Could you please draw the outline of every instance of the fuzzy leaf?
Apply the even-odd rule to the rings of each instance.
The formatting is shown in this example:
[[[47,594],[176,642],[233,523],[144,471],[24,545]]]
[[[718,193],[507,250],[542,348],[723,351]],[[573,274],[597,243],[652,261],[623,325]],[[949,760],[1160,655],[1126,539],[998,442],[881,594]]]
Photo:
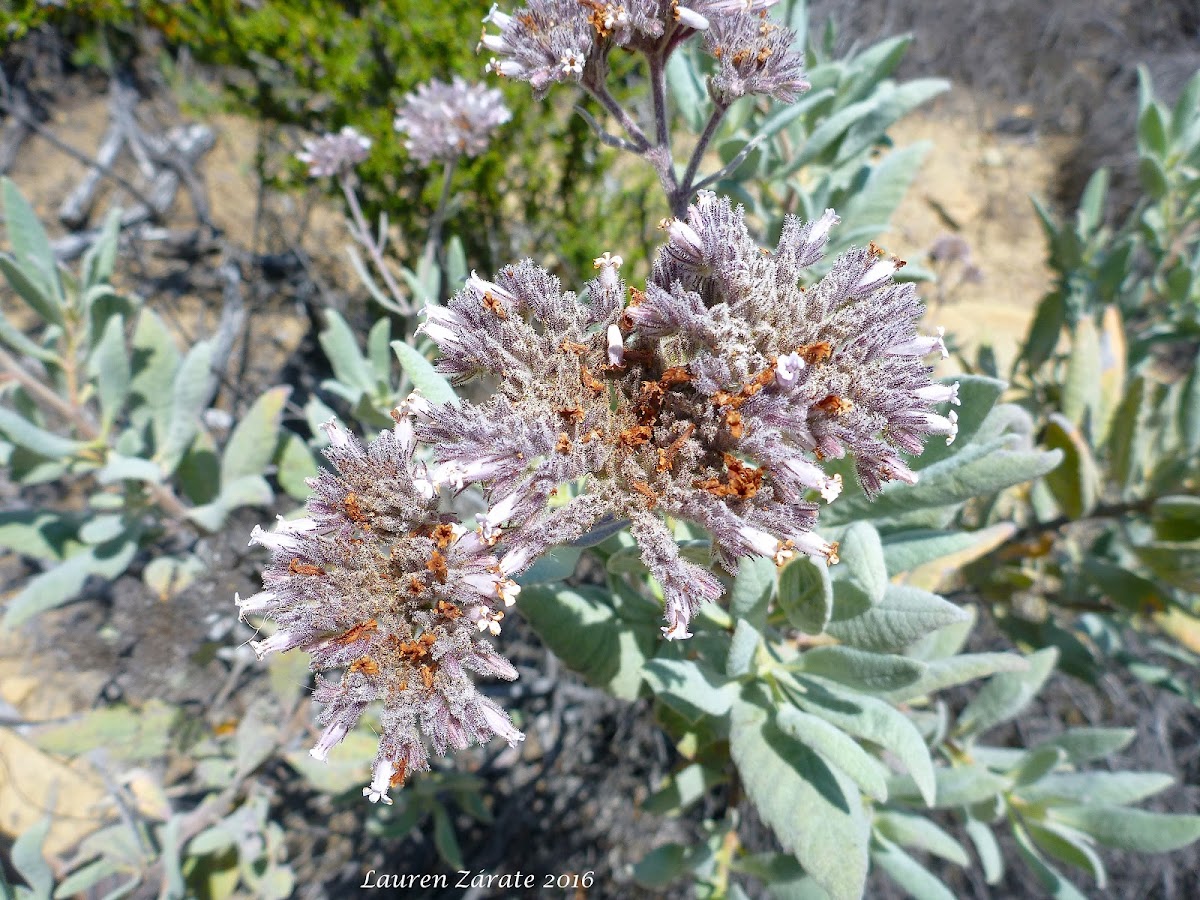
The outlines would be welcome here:
[[[202,341],[193,346],[177,369],[171,391],[171,402],[169,418],[162,445],[154,455],[166,473],[173,473],[182,460],[183,456],[199,429],[200,418],[208,399],[213,347],[211,341]]]
[[[844,732],[820,717],[799,711],[793,707],[784,706],[777,711],[777,722],[780,730],[820,754],[826,763],[837,768],[846,775],[867,795],[881,803],[887,800],[886,771],[883,764],[869,754],[855,741]]]
[[[925,672],[926,664],[908,657],[868,652],[848,646],[813,647],[803,653],[800,659],[801,670],[807,673],[824,677],[858,690],[873,692],[893,690],[915,683]]]
[[[1029,669],[1019,672],[1003,672],[992,677],[986,685],[978,691],[959,716],[955,732],[961,735],[980,734],[1020,714],[1042,687],[1053,671],[1058,659],[1058,648],[1048,647],[1028,655]]]
[[[835,900],[858,900],[862,896],[868,867],[867,852],[869,829],[858,794],[847,778],[828,766],[813,750],[782,732],[771,719],[769,701],[752,694],[733,703],[730,752],[740,774],[744,788],[763,821],[769,825],[785,850],[795,854],[802,867]]]
[[[822,718],[849,734],[882,746],[892,752],[906,767],[920,794],[931,805],[935,795],[935,775],[928,747],[915,726],[907,717],[885,701],[853,691],[825,680],[805,675],[798,675],[795,680],[803,689],[803,693],[794,693],[791,698],[798,707]]]
[[[375,387],[375,377],[368,362],[360,350],[353,331],[342,316],[332,309],[327,309],[325,313],[327,326],[319,335],[318,340],[331,365],[336,379],[343,385],[360,392],[371,393]]]
[[[1021,796],[1030,802],[1037,803],[1085,805],[1124,805],[1138,802],[1170,787],[1175,779],[1166,773],[1125,771],[1119,772],[1090,771],[1086,772],[1052,773],[1020,789]]]
[[[854,617],[830,622],[826,629],[827,633],[852,646],[867,650],[888,651],[902,648],[938,629],[967,617],[967,613],[935,594],[902,585],[888,584],[880,603]]]
[[[908,854],[895,845],[881,842],[879,846],[872,849],[871,860],[881,868],[915,900],[955,900],[955,896],[937,877]]]
[[[887,697],[894,702],[904,702],[935,693],[941,690],[1001,672],[1023,672],[1029,670],[1029,662],[1023,657],[1010,653],[997,652],[959,655],[929,661],[922,675],[913,683],[890,692]]]
[[[0,432],[16,445],[23,447],[36,455],[50,459],[61,459],[78,454],[85,445],[81,442],[55,434],[39,427],[17,412],[0,406]]]
[[[3,619],[0,623],[0,630],[14,628],[36,615],[71,601],[79,594],[90,574],[112,580],[125,571],[136,553],[137,543],[133,540],[115,542],[99,547],[89,547],[55,566],[27,581],[21,591],[8,602]]]
[[[555,586],[532,585],[523,589],[520,600],[522,614],[546,644],[567,666],[580,673],[591,683],[609,690],[622,699],[633,699],[637,697],[642,679],[642,667],[653,651],[659,637],[658,629],[652,624],[625,620],[618,615],[607,592],[594,587],[562,588]]]
[[[970,859],[963,845],[937,824],[921,815],[895,810],[882,810],[875,814],[874,823],[876,830],[890,840],[907,847],[912,847],[940,857],[961,867],[970,866]]]
[[[832,614],[834,597],[829,567],[802,555],[789,562],[779,574],[779,605],[792,625],[809,634],[821,634],[829,622]]]
[[[659,698],[693,722],[704,716],[721,717],[729,713],[731,705],[739,690],[737,683],[690,660],[655,659],[645,663],[644,678]]]
[[[1045,481],[1063,512],[1072,519],[1084,518],[1094,507],[1098,498],[1100,475],[1090,448],[1079,429],[1063,416],[1053,413],[1049,418],[1044,435],[1044,444],[1062,453],[1062,464],[1045,475]]]
[[[1100,844],[1117,849],[1146,853],[1163,853],[1184,847],[1200,839],[1200,816],[1164,814],[1117,806],[1054,807],[1051,813],[1054,820],[1078,829],[1090,835]]]
[[[838,549],[842,561],[830,571],[834,594],[834,619],[841,620],[857,614],[881,602],[888,584],[888,573],[879,534],[869,523],[855,522],[848,527]]]
[[[291,392],[291,387],[282,386],[268,390],[258,397],[232,431],[221,458],[220,481],[222,488],[245,476],[261,476],[271,461],[275,453],[283,408]]]
[[[415,389],[419,390],[428,401],[436,404],[449,403],[457,405],[459,400],[448,380],[416,349],[401,341],[393,341],[391,345],[405,373]]]

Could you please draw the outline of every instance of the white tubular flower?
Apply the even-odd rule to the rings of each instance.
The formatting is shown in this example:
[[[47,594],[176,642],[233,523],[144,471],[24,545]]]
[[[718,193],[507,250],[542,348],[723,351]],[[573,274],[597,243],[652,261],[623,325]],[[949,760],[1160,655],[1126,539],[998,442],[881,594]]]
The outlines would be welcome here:
[[[265,590],[256,593],[243,600],[239,594],[235,593],[235,602],[239,611],[239,620],[245,623],[247,615],[257,615],[264,614],[275,606],[280,598],[272,591]]]
[[[669,626],[662,626],[660,630],[664,638],[669,641],[678,640],[683,640],[693,637],[692,633],[687,629],[687,623],[683,622],[677,622]]]
[[[415,418],[421,421],[427,421],[432,417],[434,406],[415,389],[401,403],[397,408],[397,413]]]
[[[501,77],[509,77],[518,78],[526,74],[527,70],[520,62],[512,59],[507,59],[499,60],[492,57],[486,67],[486,71]]]
[[[607,252],[594,260],[594,267],[600,271],[600,282],[607,289],[614,289],[617,285],[619,280],[618,271],[623,263],[623,257]]]
[[[940,352],[942,359],[950,357],[944,341],[945,328],[938,326],[936,336],[925,337],[919,336],[893,346],[886,351],[890,355],[923,357],[936,350]]]
[[[898,267],[894,261],[881,259],[873,263],[859,278],[852,289],[852,293],[859,294],[868,294],[880,287],[890,282]]]
[[[766,531],[750,525],[743,525],[736,531],[753,554],[773,559],[777,566],[781,566],[795,555],[790,542],[781,541],[773,535]]]
[[[525,738],[524,734],[517,729],[505,713],[485,698],[480,702],[480,708],[489,729],[496,735],[504,739],[510,746],[514,746]]]
[[[515,306],[519,304],[519,298],[509,291],[490,281],[480,278],[473,269],[465,285],[475,292],[480,299],[491,297],[502,300],[507,304]]]
[[[512,20],[512,16],[501,11],[497,5],[493,5],[483,20],[486,23],[493,24],[498,28],[502,30],[506,28]]]
[[[839,546],[836,542],[831,543],[823,540],[814,531],[795,534],[789,543],[799,552],[816,559],[822,559],[829,565],[836,564],[839,560],[838,552]]]
[[[480,535],[489,546],[493,546],[502,532],[502,525],[511,518],[523,497],[520,493],[513,493],[496,503],[484,514],[478,517]]]
[[[340,425],[335,419],[332,418],[320,426],[326,433],[329,439],[331,446],[340,450],[352,445],[352,440],[350,436]]]
[[[468,612],[468,616],[475,624],[479,631],[488,631],[494,635],[499,635],[501,628],[500,623],[504,616],[503,611],[495,611],[481,604],[471,608]]]
[[[271,653],[290,650],[304,642],[304,635],[281,629],[263,641],[251,641],[250,646],[260,660],[264,658]]]
[[[789,390],[797,384],[806,366],[802,357],[794,351],[778,358],[775,369],[775,382],[778,387],[784,390]]]
[[[915,396],[929,403],[938,404],[948,402],[954,405],[961,405],[958,394],[960,385],[957,381],[951,384],[934,383],[920,388],[913,392]]]
[[[827,208],[821,218],[811,225],[806,238],[806,243],[811,245],[821,243],[827,239],[831,229],[841,221],[832,208]]]
[[[388,794],[391,779],[395,769],[389,760],[383,760],[375,764],[372,783],[367,787],[363,788],[363,796],[367,797],[372,803],[382,802],[387,805],[392,805],[392,801]]]
[[[674,10],[674,15],[677,21],[684,26],[700,31],[707,30],[710,26],[709,20],[704,16],[687,7],[677,5]]]
[[[607,330],[607,357],[609,365],[616,367],[621,366],[624,360],[624,338],[618,325],[613,323]]]
[[[928,432],[932,434],[946,434],[946,445],[953,444],[958,432],[958,414],[952,410],[946,416],[930,413],[923,414],[923,422]]]
[[[884,471],[890,479],[902,481],[913,486],[920,478],[898,455],[888,454],[882,461]]]
[[[690,225],[678,218],[664,219],[660,226],[667,231],[671,248],[680,260],[695,267],[701,266],[704,261],[704,245],[700,236]]]
[[[290,531],[267,531],[256,525],[252,531],[249,546],[257,544],[273,551],[280,551],[293,552],[299,549],[303,543],[298,532]]]
[[[829,477],[819,466],[800,457],[792,457],[783,463],[782,467],[787,475],[789,475],[802,485],[819,491],[826,502],[833,502],[841,493],[843,484],[840,474]]]
[[[563,54],[560,60],[560,63],[563,73],[569,75],[581,75],[584,67],[585,55],[576,50],[572,49]]]
[[[323,762],[327,761],[328,754],[333,747],[340,743],[348,732],[348,728],[344,723],[335,722],[326,727],[314,747],[310,749],[309,754],[313,759]]]
[[[499,571],[507,576],[521,572],[531,563],[537,554],[528,547],[518,546],[509,551],[499,560]]]

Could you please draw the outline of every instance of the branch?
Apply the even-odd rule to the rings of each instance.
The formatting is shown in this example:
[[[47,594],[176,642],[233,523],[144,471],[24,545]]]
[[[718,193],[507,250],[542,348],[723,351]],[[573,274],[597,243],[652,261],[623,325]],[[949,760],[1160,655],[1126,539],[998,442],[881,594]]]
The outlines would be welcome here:
[[[763,142],[762,136],[757,136],[748,142],[728,164],[718,171],[708,176],[693,186],[692,190],[697,191],[703,189],[727,176],[733,172],[742,164],[749,154]]]
[[[594,85],[588,84],[585,80],[583,84],[586,90],[617,119],[634,144],[637,152],[643,152],[651,147],[650,142],[643,131],[622,106],[610,95],[605,84]]]
[[[714,108],[695,147],[680,185],[680,191],[689,197],[693,191],[693,183],[697,174],[707,148],[716,133],[728,108],[725,104],[714,103]]]
[[[591,126],[602,143],[612,147],[641,155],[642,149],[625,139],[607,132],[587,110],[581,106],[577,105],[574,110]]]
[[[58,413],[89,441],[97,441],[101,437],[99,429],[84,409],[73,406],[31,374],[4,348],[0,347],[0,367],[7,371],[36,401]],[[146,488],[159,506],[180,524],[192,525],[188,517],[189,509],[166,485],[147,483]]]

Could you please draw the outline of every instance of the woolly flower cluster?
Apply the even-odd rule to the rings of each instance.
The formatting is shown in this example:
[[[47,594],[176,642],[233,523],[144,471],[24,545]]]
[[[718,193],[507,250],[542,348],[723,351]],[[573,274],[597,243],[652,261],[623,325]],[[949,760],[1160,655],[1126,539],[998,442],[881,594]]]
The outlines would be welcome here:
[[[863,488],[871,494],[889,480],[917,480],[898,452],[920,453],[924,434],[955,435],[956,416],[935,414],[933,404],[956,401],[957,387],[932,383],[924,357],[945,349],[941,339],[915,333],[922,306],[911,285],[892,281],[900,263],[873,249],[850,251],[837,260],[829,274],[807,290],[799,285],[805,269],[819,260],[836,217],[831,210],[814,223],[788,218],[775,251],[761,250],[749,235],[741,209],[704,191],[683,220],[664,222],[668,237],[644,291],[629,287],[619,278],[620,256],[597,258],[598,275],[579,297],[530,261],[503,268],[492,283],[474,275],[446,307],[429,306],[422,329],[443,352],[438,368],[460,382],[487,375],[499,385],[490,400],[454,406],[411,405],[419,439],[435,448],[430,481],[457,490],[474,481],[483,484],[491,505],[480,521],[480,540],[494,542],[507,529],[500,571],[518,574],[549,547],[577,539],[600,524],[628,522],[646,565],[664,590],[667,638],[684,638],[703,600],[718,600],[724,589],[713,573],[682,558],[664,515],[696,523],[711,535],[714,558],[732,573],[744,555],[767,556],[782,564],[798,552],[836,563],[838,549],[812,532],[818,513],[810,491],[832,501],[843,485],[820,464],[852,452]]]
[[[776,0],[648,0],[532,0],[509,15],[494,6],[484,20],[485,26],[478,49],[492,52],[487,71],[529,82],[538,98],[543,97],[553,83],[573,82],[599,86],[608,74],[608,54],[616,47],[665,56],[684,40],[698,33],[706,33],[704,49],[718,61],[712,84],[716,100],[726,103],[746,94],[768,94],[787,101],[810,86],[801,77],[802,56],[791,50],[796,33],[766,20],[766,11]],[[486,25],[494,26],[498,31],[488,32]]]
[[[308,166],[309,177],[324,177],[344,174],[366,159],[372,144],[371,140],[349,126],[345,126],[337,133],[327,133],[318,138],[304,140],[302,151],[296,153],[296,158]]]
[[[494,130],[511,119],[511,113],[504,104],[499,91],[476,84],[470,84],[456,75],[450,84],[435,79],[420,85],[405,97],[394,121],[395,130],[406,135],[405,147],[418,164],[427,165],[434,160],[450,161],[460,156],[475,157],[486,149]]]
[[[436,493],[413,458],[414,442],[410,418],[397,414],[397,425],[366,448],[333,423],[325,425],[331,443],[325,454],[333,467],[312,480],[307,518],[282,522],[274,532],[256,528],[251,541],[271,550],[271,561],[264,573],[264,590],[238,603],[241,614],[270,617],[279,624],[273,635],[252,645],[259,656],[300,647],[311,654],[314,671],[341,670],[338,681],[319,677],[314,699],[323,705],[319,721],[325,727],[310,755],[322,761],[355,725],[369,703],[381,703],[381,740],[371,785],[363,791],[371,800],[389,803],[388,789],[403,782],[409,772],[429,769],[426,741],[440,754],[500,735],[512,745],[523,738],[504,711],[477,691],[469,672],[513,680],[518,672],[480,636],[484,632],[498,633],[505,608],[513,603],[520,588],[509,579],[486,543],[438,511]]]

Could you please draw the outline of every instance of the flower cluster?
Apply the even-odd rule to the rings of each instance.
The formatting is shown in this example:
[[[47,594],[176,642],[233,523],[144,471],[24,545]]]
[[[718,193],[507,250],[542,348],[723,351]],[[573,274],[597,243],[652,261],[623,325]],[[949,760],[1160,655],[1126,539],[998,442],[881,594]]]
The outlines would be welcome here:
[[[511,15],[493,7],[484,22],[499,31],[490,33],[485,29],[478,47],[494,54],[486,67],[493,73],[529,82],[538,98],[543,97],[553,83],[582,82],[587,85],[601,85],[608,72],[608,55],[614,46],[664,57],[684,40],[700,32],[710,33],[704,49],[719,60],[719,72],[713,81],[719,100],[729,100],[751,93],[764,93],[787,99],[808,87],[800,76],[801,56],[790,50],[795,32],[766,21],[765,12],[778,0],[690,0],[686,5],[677,0],[531,0]]]
[[[337,133],[328,133],[320,137],[304,140],[302,151],[296,153],[296,158],[308,166],[309,177],[323,177],[344,174],[367,158],[372,141],[350,126],[345,126]]]
[[[395,430],[383,433],[367,448],[333,423],[325,425],[331,442],[326,454],[333,468],[313,479],[307,518],[284,522],[273,532],[256,528],[251,540],[272,552],[262,592],[238,601],[241,613],[268,617],[279,623],[274,635],[252,644],[259,656],[299,647],[311,653],[313,670],[341,669],[340,680],[319,679],[314,698],[324,706],[319,718],[324,730],[310,754],[321,761],[354,726],[370,702],[381,702],[381,740],[371,786],[363,791],[373,801],[390,802],[387,792],[410,772],[429,769],[426,739],[438,754],[499,735],[512,744],[523,738],[504,711],[477,691],[469,672],[513,680],[518,672],[481,637],[484,630],[494,634],[519,590],[484,541],[439,512],[435,490],[413,458],[414,443],[411,419],[398,413]]]
[[[417,433],[437,454],[430,481],[460,489],[470,481],[484,484],[491,506],[481,520],[480,540],[494,541],[509,527],[501,571],[518,573],[549,547],[578,538],[601,521],[627,520],[649,570],[664,588],[668,638],[683,638],[702,601],[719,599],[723,585],[708,571],[682,558],[663,515],[694,522],[710,532],[715,559],[732,572],[746,555],[768,556],[780,564],[799,552],[835,563],[838,549],[812,532],[818,512],[810,491],[832,500],[842,488],[839,477],[827,475],[820,462],[854,452],[859,480],[870,494],[890,480],[917,480],[898,452],[920,453],[924,434],[955,435],[957,417],[935,414],[933,404],[955,401],[956,387],[933,383],[923,357],[944,347],[940,337],[920,337],[914,331],[923,308],[911,285],[892,282],[899,263],[872,249],[847,252],[826,277],[806,290],[800,284],[802,272],[820,258],[836,217],[831,210],[814,223],[788,218],[776,250],[762,251],[748,233],[741,209],[704,191],[683,220],[664,222],[669,236],[644,291],[627,287],[619,276],[621,258],[607,254],[595,261],[599,273],[580,298],[530,261],[502,269],[492,283],[474,275],[446,307],[429,307],[422,329],[443,351],[438,368],[460,382],[482,374],[497,379],[497,392],[485,403],[435,407],[414,403]],[[569,485],[576,494],[565,502],[550,502]]]
[[[474,157],[485,150],[495,129],[511,120],[511,113],[504,104],[499,91],[468,82],[456,75],[450,84],[436,80],[421,84],[406,96],[394,120],[395,130],[406,135],[405,146],[411,156],[420,164],[427,165],[434,160],[451,161],[461,156]]]

